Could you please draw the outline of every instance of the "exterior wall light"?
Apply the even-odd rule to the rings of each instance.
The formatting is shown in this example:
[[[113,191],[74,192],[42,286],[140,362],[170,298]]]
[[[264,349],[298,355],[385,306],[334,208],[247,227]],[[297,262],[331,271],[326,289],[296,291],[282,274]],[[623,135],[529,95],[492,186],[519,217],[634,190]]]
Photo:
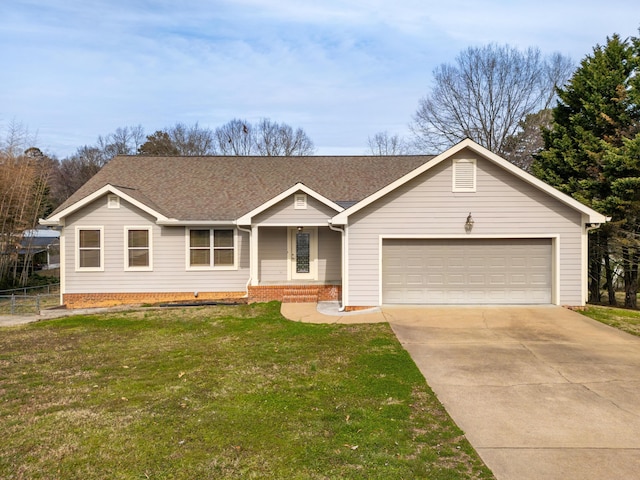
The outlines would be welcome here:
[[[303,227],[302,226],[298,226],[297,229],[298,232],[302,232],[303,231]]]
[[[466,233],[470,233],[472,231],[474,223],[475,223],[471,213],[470,212],[466,219],[465,225],[465,229]]]

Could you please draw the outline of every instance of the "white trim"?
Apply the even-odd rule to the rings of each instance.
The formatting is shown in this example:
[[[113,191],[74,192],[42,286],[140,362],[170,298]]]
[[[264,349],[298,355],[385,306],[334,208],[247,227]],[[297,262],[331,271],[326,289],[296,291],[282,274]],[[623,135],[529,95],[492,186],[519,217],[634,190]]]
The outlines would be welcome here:
[[[456,193],[459,192],[466,192],[471,193],[476,192],[477,164],[476,159],[452,159],[452,192]],[[458,185],[459,174],[458,169],[458,165],[471,165],[471,175],[472,185],[468,187],[462,187]]]
[[[191,226],[212,227],[235,226],[236,222],[233,220],[186,220],[168,219],[166,220],[160,220],[156,221],[156,224],[162,226]]]
[[[261,227],[286,227],[288,228],[293,226],[298,227],[310,228],[317,227],[327,227],[328,223],[327,221],[321,221],[317,222],[294,222],[262,223],[257,224]],[[251,225],[256,225],[255,223]]]
[[[64,294],[66,290],[66,233],[64,225],[64,220],[61,221],[63,225],[60,237],[60,305],[64,305]]]
[[[529,238],[533,239],[548,238],[559,238],[560,234],[535,233],[529,234],[525,233],[521,234],[486,234],[472,235],[464,233],[460,234],[381,234],[380,237],[387,239],[405,239],[477,239],[518,239]]]
[[[153,230],[151,226],[147,225],[148,226],[124,226],[124,271],[153,271]],[[148,233],[148,246],[149,264],[143,267],[129,266],[129,251],[128,232],[131,230],[146,230]]]
[[[344,235],[343,250],[344,254],[343,263],[342,293],[343,299],[343,308],[351,305],[349,301],[349,271],[350,273],[349,256],[350,245],[349,240],[349,226],[344,226]]]
[[[251,283],[253,287],[259,285],[259,259],[258,255],[259,233],[259,228],[256,226],[251,226],[250,253],[251,275]]]
[[[93,272],[104,271],[105,268],[104,261],[105,246],[104,241],[104,226],[79,225],[75,227],[75,243],[74,247],[75,267],[75,272]],[[100,233],[100,267],[80,267],[80,243],[79,239],[80,235],[80,231],[88,231],[91,230],[98,230]]]
[[[288,230],[287,275],[288,281],[305,280],[317,281],[318,277],[318,231],[317,227],[306,227],[302,232],[310,233],[309,242],[309,273],[295,273],[296,262],[295,255],[295,239],[298,232],[297,227],[289,227]]]
[[[109,184],[108,184],[98,190],[87,196],[47,219],[41,219],[40,222],[43,225],[61,225],[62,219],[96,200],[106,194],[114,194],[147,213],[153,216],[158,220],[168,221],[168,218],[127,194],[121,190]]]
[[[378,284],[379,296],[378,305],[383,305],[382,300],[382,285],[383,281],[382,274],[382,252],[383,240],[388,239],[423,239],[427,240],[432,239],[506,239],[551,239],[551,279],[552,283],[551,288],[551,304],[560,305],[560,234],[518,234],[514,235],[504,234],[478,235],[458,234],[449,235],[445,234],[425,235],[419,235],[385,234],[379,235],[378,256]]]
[[[589,223],[603,223],[607,222],[607,217],[586,206],[542,181],[469,139],[465,139],[439,155],[380,190],[354,205],[339,213],[330,220],[333,225],[346,225],[350,216],[418,176],[427,171],[466,148],[488,160],[549,195],[570,207],[586,215]]]
[[[337,212],[342,212],[344,209],[337,204],[309,188],[302,183],[298,183],[276,196],[236,220],[237,225],[250,225],[254,216],[264,211],[297,192],[303,192],[331,208]]]
[[[238,270],[239,233],[237,229],[232,226],[216,228],[205,226],[200,228],[193,226],[195,227],[185,227],[185,269],[188,271]],[[214,230],[231,230],[233,233],[233,242],[234,240],[233,250],[234,256],[233,265],[216,266],[214,263]],[[190,253],[191,249],[190,242],[190,230],[208,230],[210,239],[209,246],[209,265],[193,266],[190,263]]]

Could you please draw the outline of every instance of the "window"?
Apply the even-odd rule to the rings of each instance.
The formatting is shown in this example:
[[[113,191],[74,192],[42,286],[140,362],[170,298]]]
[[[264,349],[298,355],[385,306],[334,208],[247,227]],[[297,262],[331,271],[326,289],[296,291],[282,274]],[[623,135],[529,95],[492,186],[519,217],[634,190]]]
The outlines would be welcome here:
[[[125,239],[126,243],[125,262],[125,270],[152,270],[151,236],[152,234],[150,227],[125,227]]]
[[[476,192],[476,161],[468,159],[453,160],[453,179],[452,192]]]
[[[235,233],[233,229],[188,229],[188,268],[235,268]]]
[[[76,230],[76,242],[77,246],[76,267],[77,270],[100,271],[104,270],[103,263],[103,227],[78,227]]]

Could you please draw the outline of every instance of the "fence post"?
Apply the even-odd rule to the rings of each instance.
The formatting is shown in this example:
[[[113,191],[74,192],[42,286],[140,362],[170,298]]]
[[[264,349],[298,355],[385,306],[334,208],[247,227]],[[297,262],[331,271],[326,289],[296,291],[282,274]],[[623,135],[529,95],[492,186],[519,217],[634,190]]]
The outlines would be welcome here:
[[[11,315],[14,315],[15,313],[15,294],[12,293],[11,298]]]
[[[40,296],[38,293],[36,296],[36,314],[40,315]]]

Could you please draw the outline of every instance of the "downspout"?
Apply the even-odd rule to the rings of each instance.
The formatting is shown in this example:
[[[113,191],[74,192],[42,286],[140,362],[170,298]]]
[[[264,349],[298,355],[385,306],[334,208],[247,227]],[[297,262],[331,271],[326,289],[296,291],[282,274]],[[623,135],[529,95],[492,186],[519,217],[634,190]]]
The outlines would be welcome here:
[[[344,240],[345,236],[344,228],[340,228],[333,226],[329,221],[328,225],[331,231],[341,232],[341,251],[342,249],[341,256],[341,280],[344,281],[345,275],[344,276],[345,270],[345,248],[346,248]],[[339,308],[339,312],[343,312],[346,308],[344,300],[344,285],[341,285],[341,302],[340,300],[341,305]]]
[[[235,225],[240,231],[247,232],[249,235],[249,245],[250,249],[249,262],[249,277],[245,287],[245,294],[244,298],[248,298],[249,296],[249,286],[251,283],[252,279],[251,275],[252,269],[252,263],[251,265],[252,257],[251,247],[252,241],[252,231],[253,230],[244,228],[239,225]]]

